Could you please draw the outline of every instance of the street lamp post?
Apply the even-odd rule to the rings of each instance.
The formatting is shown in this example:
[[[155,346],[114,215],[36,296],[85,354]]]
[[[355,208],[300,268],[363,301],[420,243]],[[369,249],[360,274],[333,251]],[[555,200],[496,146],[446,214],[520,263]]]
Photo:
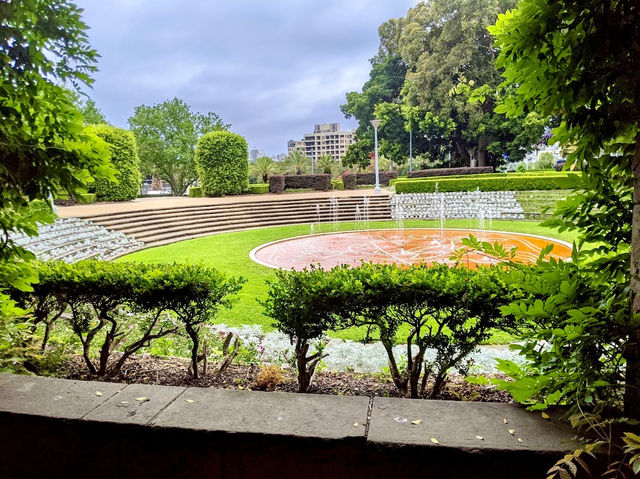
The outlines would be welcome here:
[[[374,194],[380,194],[381,190],[379,182],[379,174],[378,151],[378,141],[377,130],[379,125],[381,121],[377,119],[373,119],[375,120],[371,120],[371,123],[374,128],[374,135],[375,141],[374,139],[375,151],[375,183]]]

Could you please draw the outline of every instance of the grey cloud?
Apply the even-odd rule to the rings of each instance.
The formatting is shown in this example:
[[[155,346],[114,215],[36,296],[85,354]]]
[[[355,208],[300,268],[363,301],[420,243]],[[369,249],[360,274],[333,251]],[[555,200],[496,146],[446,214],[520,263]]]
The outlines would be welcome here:
[[[231,124],[233,130],[245,136],[251,146],[263,149],[270,154],[285,152],[287,139],[298,139],[316,123],[338,121],[346,128],[355,126],[352,120],[345,120],[339,109],[347,91],[359,90],[368,77],[369,68],[368,59],[376,53],[378,44],[377,27],[388,18],[403,16],[416,0],[389,1],[379,0],[322,1],[278,0],[267,2],[244,0],[192,0],[184,2],[164,0],[81,0],[77,2],[85,10],[84,19],[91,28],[89,34],[92,45],[101,55],[93,91],[89,92],[111,122],[124,128],[136,105],[157,103],[175,97],[183,98],[195,111],[214,111]]]

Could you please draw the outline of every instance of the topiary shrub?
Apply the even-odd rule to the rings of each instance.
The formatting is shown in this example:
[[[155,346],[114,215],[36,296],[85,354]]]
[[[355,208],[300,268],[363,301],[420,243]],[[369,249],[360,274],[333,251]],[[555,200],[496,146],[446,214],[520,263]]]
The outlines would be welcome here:
[[[213,131],[202,136],[198,141],[196,149],[195,158],[198,174],[204,194],[208,196],[218,196],[232,194],[240,194],[249,190],[249,175],[248,148],[246,140],[242,136],[226,131]]]
[[[470,167],[448,168],[441,168],[422,170],[415,170],[407,173],[407,177],[410,178],[431,177],[438,176],[471,175],[493,173],[493,166],[487,166],[485,167]]]
[[[269,185],[268,183],[258,184],[250,184],[249,189],[250,193],[255,194],[264,194],[269,193]]]
[[[284,175],[273,175],[269,177],[269,192],[278,194],[283,192],[285,188],[285,179]]]
[[[116,183],[101,179],[95,182],[95,192],[99,201],[128,201],[137,198],[140,189],[141,181],[140,163],[137,145],[134,135],[129,131],[104,124],[86,127],[101,138],[108,144],[111,155],[111,162],[117,171],[116,176],[118,183]]]
[[[342,176],[343,183],[345,189],[355,189],[356,187],[356,175],[352,173],[347,173]]]
[[[193,187],[193,186],[189,188],[189,197],[201,197],[203,196],[203,192],[201,187]]]
[[[294,189],[311,188],[315,190],[328,191],[331,189],[331,175],[325,174],[316,174],[312,175],[285,175],[285,189]]]

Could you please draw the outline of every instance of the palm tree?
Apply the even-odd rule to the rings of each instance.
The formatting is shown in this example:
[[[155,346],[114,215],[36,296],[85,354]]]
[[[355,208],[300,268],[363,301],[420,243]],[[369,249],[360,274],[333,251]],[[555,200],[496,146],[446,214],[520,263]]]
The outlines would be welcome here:
[[[337,164],[332,155],[327,154],[320,156],[317,160],[316,164],[319,170],[323,170],[323,173],[332,175],[333,171]]]
[[[264,156],[257,158],[251,166],[252,172],[257,176],[262,176],[263,183],[268,183],[268,176],[275,173],[277,169],[277,165],[272,158]]]
[[[293,150],[295,151],[290,152],[286,159],[287,165],[290,170],[294,170],[297,175],[301,175],[307,168],[309,164],[309,158],[303,153],[297,150]]]

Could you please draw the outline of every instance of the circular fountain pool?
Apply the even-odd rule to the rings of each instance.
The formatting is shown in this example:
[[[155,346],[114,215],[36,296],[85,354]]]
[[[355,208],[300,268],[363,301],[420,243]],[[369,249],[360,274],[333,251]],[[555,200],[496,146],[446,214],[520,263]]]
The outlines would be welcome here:
[[[453,252],[463,247],[462,240],[472,234],[482,241],[493,243],[497,241],[507,250],[517,246],[516,261],[525,262],[535,262],[542,248],[549,244],[553,245],[551,257],[565,259],[571,256],[571,245],[559,240],[533,235],[496,231],[457,229],[406,229],[402,230],[379,230],[344,232],[306,236],[286,239],[262,245],[251,251],[250,256],[256,262],[269,267],[300,270],[313,264],[318,265],[326,269],[343,264],[357,266],[364,262],[405,264],[442,262],[452,264],[451,256]],[[470,267],[481,264],[492,264],[498,262],[493,258],[476,251],[465,254],[463,261]]]

